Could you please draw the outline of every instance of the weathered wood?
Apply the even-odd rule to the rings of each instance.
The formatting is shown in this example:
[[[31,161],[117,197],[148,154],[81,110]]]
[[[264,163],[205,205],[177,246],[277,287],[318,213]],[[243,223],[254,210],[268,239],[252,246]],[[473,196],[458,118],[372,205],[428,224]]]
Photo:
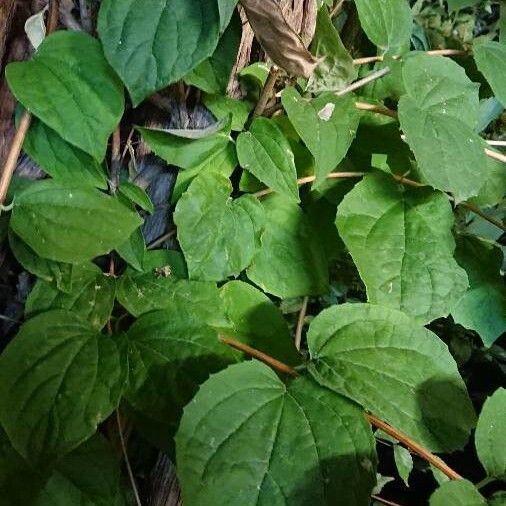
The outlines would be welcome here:
[[[0,74],[3,74],[3,63],[6,50],[8,36],[16,7],[16,0],[3,0],[0,3],[0,67],[1,71]]]

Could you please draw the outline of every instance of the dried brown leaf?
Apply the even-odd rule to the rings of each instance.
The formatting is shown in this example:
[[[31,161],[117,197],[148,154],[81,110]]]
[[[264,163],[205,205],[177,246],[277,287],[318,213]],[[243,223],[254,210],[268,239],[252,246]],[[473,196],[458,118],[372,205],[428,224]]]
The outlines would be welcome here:
[[[240,0],[257,39],[273,62],[291,74],[296,76],[309,77],[319,62],[306,48],[298,35],[287,22],[277,1],[273,0]]]

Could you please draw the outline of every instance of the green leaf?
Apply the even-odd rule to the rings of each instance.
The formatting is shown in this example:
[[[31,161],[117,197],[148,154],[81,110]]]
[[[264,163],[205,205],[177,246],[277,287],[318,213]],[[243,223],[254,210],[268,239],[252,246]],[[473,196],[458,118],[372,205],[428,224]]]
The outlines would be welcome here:
[[[450,481],[443,484],[434,492],[430,498],[430,506],[485,506],[486,502],[472,483],[463,479]]]
[[[38,280],[29,295],[25,307],[25,313],[29,318],[36,314],[55,309],[64,309],[70,311],[89,322],[90,326],[99,331],[104,327],[111,315],[115,298],[116,284],[115,279],[105,275],[93,264],[79,266],[74,266],[72,277],[72,290],[68,293],[62,292],[44,280]]]
[[[338,32],[332,23],[327,7],[322,7],[318,12],[316,26],[315,35],[311,44],[311,51],[317,58],[322,60],[315,69],[308,82],[308,90],[314,93],[318,93],[326,91],[337,91],[344,87],[355,79],[358,74],[357,67],[353,65],[353,60],[351,56],[344,46]]]
[[[504,167],[504,163],[487,156],[486,165],[486,179],[484,183],[481,187],[476,197],[471,198],[470,202],[480,207],[490,207],[500,203],[506,193],[506,171]],[[484,141],[483,144],[484,148],[488,147]]]
[[[308,295],[317,295],[325,292],[328,288],[328,278],[327,261],[324,249],[318,238],[314,235],[307,217],[296,203],[281,196],[271,195],[261,201],[266,215],[266,226],[261,238],[261,248],[257,251],[252,263],[247,272],[247,277],[264,291],[281,298],[289,298]]]
[[[172,304],[166,306],[163,310],[150,312],[143,315],[132,325],[127,334],[129,346],[129,387],[125,396],[129,403],[144,416],[156,422],[165,429],[168,443],[177,428],[184,406],[190,401],[200,385],[208,378],[209,374],[216,372],[237,361],[239,355],[230,348],[219,341],[217,331],[206,323],[208,316],[204,305],[195,304],[190,306],[184,300],[175,300]]]
[[[28,464],[16,451],[12,446],[0,425],[0,506],[16,506],[33,504],[40,491],[44,486],[47,477],[31,468]]]
[[[56,180],[79,185],[93,186],[103,189],[107,189],[107,178],[101,165],[90,155],[64,140],[61,136],[38,119],[34,118],[23,145],[24,151],[48,174]]]
[[[147,194],[145,190],[135,184],[128,181],[123,181],[119,187],[119,192],[130,201],[145,211],[151,214],[155,211],[154,205],[150,198]]]
[[[262,207],[256,198],[247,195],[234,200],[230,198],[232,187],[229,179],[219,174],[210,172],[201,174],[193,180],[188,189],[178,202],[174,216],[174,221],[178,228],[178,238],[188,266],[189,275],[191,279],[205,281],[221,281],[232,275],[236,276],[249,265],[258,246],[265,219]]]
[[[230,141],[228,132],[220,132],[196,139],[190,139],[171,134],[161,130],[137,127],[137,130],[142,134],[143,139],[154,152],[158,156],[168,163],[184,169],[191,169],[206,162],[209,158],[213,157],[222,152],[228,145]]]
[[[424,189],[405,188],[381,173],[367,176],[348,193],[338,209],[336,223],[340,235],[348,248],[366,286],[368,301],[404,311],[421,323],[427,323],[439,317],[447,315],[468,287],[467,275],[453,257],[455,243],[452,233],[455,218],[448,200],[443,194]]]
[[[454,361],[446,346],[437,336],[420,325],[400,311],[370,304],[344,304],[324,310],[311,323],[307,338],[311,359],[309,371],[319,383],[359,403],[366,409],[402,431],[432,452],[450,452],[463,447],[476,421],[473,407]]]
[[[475,440],[476,447],[479,458],[488,475],[496,478],[503,479],[506,477],[506,456],[504,450],[506,446],[506,428],[503,422],[504,416],[506,412],[506,389],[500,387],[494,394],[485,401],[476,427]]]
[[[492,41],[487,41],[473,45],[473,51],[474,57],[479,70],[484,75],[491,87],[497,99],[501,102],[503,106],[506,106],[506,83],[504,77],[506,73],[506,44]]]
[[[459,264],[467,271],[470,287],[456,302],[451,312],[455,322],[469,329],[474,330],[479,334],[484,344],[489,348],[506,330],[506,288],[500,272],[503,264],[503,254],[500,248],[490,243],[471,236],[462,236],[457,243],[456,258]]]
[[[448,8],[449,12],[455,11],[463,8],[472,6],[477,4],[481,1],[479,0],[448,0]]]
[[[346,154],[355,135],[361,117],[355,106],[355,98],[350,95],[339,97],[330,93],[325,93],[314,99],[310,100],[301,97],[295,88],[288,87],[283,91],[281,97],[283,106],[293,126],[307,147],[315,158],[317,183],[321,182],[342,160]]]
[[[226,329],[227,336],[233,337],[277,359],[290,365],[298,365],[301,361],[301,356],[296,349],[286,321],[278,307],[262,292],[250,285],[241,281],[231,281],[220,288],[220,294],[226,315],[231,324],[230,328]]]
[[[130,92],[134,106],[156,91],[182,78],[203,61],[214,53],[221,35],[231,19],[237,0],[203,0],[196,2],[189,2],[185,0],[131,0],[127,2],[123,0],[103,0],[101,4],[98,22],[98,29],[106,57],[123,81]]]
[[[82,32],[60,31],[47,37],[41,45],[30,61],[9,64],[6,69],[6,77],[10,87],[19,102],[48,126],[54,130],[65,140],[89,154],[99,162],[104,158],[109,137],[119,122],[123,113],[124,103],[123,90],[119,80],[104,58],[100,44],[96,39]]]
[[[49,465],[53,461],[71,451],[96,432],[98,424],[105,420],[118,405],[124,379],[117,345],[112,338],[99,334],[75,314],[67,311],[55,310],[35,317],[23,325],[18,334],[0,356],[0,421],[15,449],[35,466],[39,464]]]
[[[228,178],[231,176],[238,163],[235,146],[231,141],[214,152],[200,163],[189,169],[180,171],[178,173],[172,196],[171,203],[175,204],[187,189],[195,177],[201,173],[212,172],[218,173]]]
[[[25,269],[39,278],[51,284],[63,292],[70,292],[72,283],[73,264],[56,262],[42,258],[38,255],[11,230],[9,230],[9,246],[16,259],[21,265]]]
[[[228,86],[233,67],[235,63],[241,39],[242,29],[242,23],[239,15],[234,15],[229,25],[222,36],[214,53],[200,64],[184,77],[184,81],[188,84],[196,87],[207,93],[214,94],[225,94]]]
[[[376,0],[356,0],[355,4],[359,15],[360,23],[368,38],[384,52],[388,50],[392,51],[396,51],[409,46],[413,24],[413,19],[409,3],[404,0],[383,0],[379,2]]]
[[[138,271],[143,271],[143,264],[146,253],[146,247],[141,228],[137,228],[126,241],[116,248],[117,253],[133,268]]]
[[[35,182],[16,197],[11,219],[11,226],[15,233],[39,255],[52,260],[70,263],[81,263],[101,254],[107,253],[124,242],[142,222],[140,217],[117,199],[92,188],[77,187],[52,180]]]
[[[408,484],[409,477],[413,468],[413,460],[410,452],[405,448],[395,443],[393,450],[396,467],[399,475],[407,487],[409,487],[409,482]]]
[[[402,74],[407,95],[415,102],[418,107],[427,113],[444,114],[458,119],[471,128],[475,128],[477,123],[479,111],[479,84],[472,82],[467,76],[463,68],[451,59],[440,56],[432,56],[425,53],[417,53],[407,58],[402,68]]]
[[[218,95],[205,95],[203,98],[203,102],[207,109],[209,109],[216,118],[220,120],[232,115],[232,121],[231,128],[235,131],[242,131],[252,108],[252,104],[248,101],[235,99],[229,97]]]
[[[210,378],[201,388],[191,403],[186,407],[176,439],[178,470],[184,504],[262,504],[273,506],[318,504],[325,505],[340,503],[352,506],[369,505],[369,495],[375,482],[376,460],[371,432],[360,409],[340,396],[317,385],[306,377],[297,379],[288,387],[266,366],[254,360],[233,366]]]
[[[265,118],[257,118],[253,122],[248,132],[244,132],[239,135],[236,145],[238,158],[240,165],[251,173],[274,191],[298,202],[300,201],[297,180],[297,174],[294,160],[294,156],[289,143],[278,126],[272,120]]]
[[[405,133],[407,142],[415,154],[422,180],[436,189],[453,193],[457,203],[477,194],[487,179],[487,167],[486,156],[483,149],[483,141],[473,129],[455,117],[444,113],[444,109],[439,113],[420,108],[414,99],[406,95],[401,98],[399,105],[399,118],[401,126]]]
[[[54,472],[35,503],[35,506],[68,506],[72,505],[89,506],[125,506],[126,502],[122,491],[120,467],[118,460],[104,438],[98,435],[89,440],[59,461]]]
[[[215,283],[209,282],[192,281],[185,279],[179,279],[173,273],[165,274],[166,269],[160,268],[151,272],[139,273],[128,271],[122,277],[119,284],[117,296],[118,300],[129,313],[136,317],[154,310],[164,309],[174,304],[183,304],[198,309],[201,315],[205,315],[204,322],[218,326],[226,324],[220,302],[219,293]]]

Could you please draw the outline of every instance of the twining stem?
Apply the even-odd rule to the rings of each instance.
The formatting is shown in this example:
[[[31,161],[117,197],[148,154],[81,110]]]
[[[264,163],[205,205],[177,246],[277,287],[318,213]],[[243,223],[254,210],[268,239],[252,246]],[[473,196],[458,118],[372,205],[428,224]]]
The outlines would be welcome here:
[[[115,194],[119,186],[120,175],[121,165],[121,131],[119,125],[115,130],[112,135],[111,156],[110,181],[110,185],[111,193]]]
[[[485,148],[485,154],[491,158],[503,163],[506,163],[506,155],[501,154],[487,148]]]
[[[256,358],[279,372],[293,376],[298,376],[297,371],[291,367],[264,353],[251,347],[248,345],[233,339],[225,337],[219,337],[220,341],[225,344],[252,357]]]
[[[360,88],[368,84],[373,81],[383,77],[389,73],[391,70],[388,66],[376,71],[371,73],[365,77],[352,83],[346,87],[336,93],[337,96],[343,96]]]
[[[426,51],[425,54],[436,56],[464,56],[469,54],[468,52],[463,50],[449,49],[441,49],[435,50]],[[381,62],[385,59],[382,55],[373,56],[358,58],[353,60],[354,65],[359,65],[377,62]],[[395,55],[392,59],[397,60],[401,58],[401,55]]]
[[[254,110],[252,114],[252,119],[262,115],[273,93],[277,80],[279,74],[279,70],[274,65],[271,69],[264,86],[261,91],[259,99]]]
[[[371,495],[371,498],[385,505],[390,506],[402,506],[398,503],[396,503],[388,500],[376,495]]]
[[[117,408],[116,413],[116,420],[118,428],[118,432],[123,455],[127,471],[131,484],[137,506],[142,506],[138,490],[130,463],[124,438],[123,431],[119,411]]]
[[[303,300],[302,306],[299,315],[295,335],[295,345],[298,351],[300,351],[301,345],[303,327],[309,301],[309,297],[305,296]]]
[[[355,103],[355,107],[360,110],[377,113],[383,115],[388,116],[396,120],[398,116],[396,111],[394,111],[384,106],[365,102],[357,101]]]
[[[17,161],[21,151],[25,138],[30,126],[32,116],[29,111],[25,111],[22,116],[19,126],[17,130],[6,159],[0,178],[0,206],[4,203],[10,183],[16,167]],[[47,26],[47,35],[55,31],[58,25],[60,0],[49,0],[49,10]]]
[[[363,172],[332,172],[325,177],[328,179],[351,178],[357,178],[362,177],[366,174]],[[297,183],[299,186],[316,181],[316,176],[307,176],[302,178],[297,179]],[[255,197],[260,198],[273,193],[273,191],[270,187],[257,192],[253,194]]]
[[[478,207],[466,201],[465,201],[458,204],[479,216],[499,228],[504,232],[506,232],[506,225],[497,219],[485,213]]]
[[[409,449],[441,471],[450,479],[463,479],[460,475],[452,469],[441,459],[397,429],[384,422],[378,418],[367,413],[366,416],[371,425],[381,429],[392,437],[403,444]],[[236,340],[225,337],[220,337],[220,341],[257,359],[279,372],[293,376],[298,376],[298,372],[293,368],[264,353]]]
[[[420,457],[431,464],[445,474],[448,478],[456,480],[458,479],[462,479],[462,476],[452,469],[441,459],[427,450],[422,446],[411,439],[399,430],[393,427],[374,416],[366,413],[366,417],[372,426],[380,429],[398,441],[404,444],[407,448]]]

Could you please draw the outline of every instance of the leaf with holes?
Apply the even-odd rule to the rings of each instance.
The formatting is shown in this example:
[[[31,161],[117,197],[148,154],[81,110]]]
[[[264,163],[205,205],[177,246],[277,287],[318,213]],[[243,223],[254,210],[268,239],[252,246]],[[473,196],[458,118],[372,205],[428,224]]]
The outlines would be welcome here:
[[[429,450],[437,452],[451,452],[464,446],[476,421],[474,409],[456,365],[445,344],[434,334],[400,311],[370,304],[344,304],[324,310],[311,323],[307,338],[311,359],[308,370],[319,383],[349,398],[402,431]]]
[[[230,367],[209,379],[186,408],[176,438],[176,454],[184,504],[266,504],[274,506],[290,505],[299,506],[310,504],[329,505],[339,502],[351,506],[366,506],[375,480],[376,459],[372,435],[361,410],[354,404],[327,389],[320,387],[307,377],[299,378],[287,386],[266,365],[253,361]],[[228,486],[222,487],[225,479]]]
[[[293,126],[315,159],[316,167],[315,173],[317,178],[316,183],[323,181],[328,174],[340,163],[345,156],[355,136],[360,118],[360,114],[355,106],[355,98],[350,95],[339,97],[331,93],[325,93],[311,100],[301,97],[295,89],[290,87],[285,89],[282,93],[282,104]]]

